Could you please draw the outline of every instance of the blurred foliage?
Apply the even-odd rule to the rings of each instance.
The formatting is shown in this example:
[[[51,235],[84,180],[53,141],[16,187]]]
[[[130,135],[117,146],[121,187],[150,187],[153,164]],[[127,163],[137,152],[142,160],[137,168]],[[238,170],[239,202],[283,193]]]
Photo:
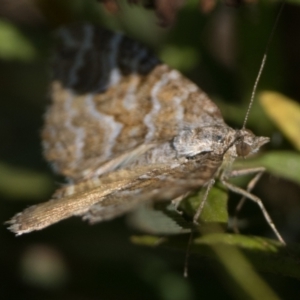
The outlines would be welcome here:
[[[8,22],[2,21],[0,19],[0,58],[4,60],[13,60],[30,61],[34,59],[36,55],[36,50],[30,41],[12,24]]]
[[[20,199],[24,198],[32,200],[47,196],[53,188],[50,176],[37,172],[30,170],[26,170],[9,166],[0,162],[0,179],[1,177],[0,186],[0,193],[6,197]]]
[[[251,262],[254,269],[261,271],[270,272],[281,275],[294,277],[300,280],[300,271],[297,264],[300,249],[298,244],[291,245],[288,249],[276,241],[268,239],[235,234],[213,233],[194,239],[191,248],[191,252],[203,256],[205,256],[216,259],[216,255],[221,261],[221,263],[232,263],[237,270],[239,263],[247,263]],[[132,241],[137,244],[151,246],[158,245],[173,248],[182,248],[184,244],[178,239],[173,238],[164,239],[147,236],[133,236]],[[232,251],[236,252],[234,258],[229,258],[233,256],[229,249]],[[235,259],[242,260],[238,263],[234,262]],[[226,255],[222,256],[224,251],[228,251]],[[236,255],[241,255],[241,257],[237,259]],[[249,273],[246,272],[245,276],[250,276]]]
[[[189,235],[184,233],[197,229],[190,221],[194,211],[201,198],[201,194],[180,205],[188,215],[181,215],[165,206],[159,210],[142,210],[137,227],[147,227],[148,236],[138,236],[125,226],[124,218],[90,227],[79,220],[72,219],[35,233],[16,238],[3,226],[0,231],[1,297],[5,299],[195,299],[203,298],[221,299],[299,299],[299,272],[298,268],[300,227],[300,190],[299,185],[300,163],[297,140],[300,124],[292,121],[296,109],[289,110],[289,103],[269,104],[266,114],[256,99],[247,126],[258,135],[271,136],[271,144],[265,147],[265,152],[252,159],[237,162],[235,167],[265,166],[268,172],[253,190],[263,201],[278,228],[289,244],[285,249],[276,241],[263,238],[272,234],[259,209],[253,204],[246,204],[240,216],[242,233],[251,235],[232,235],[224,232],[227,221],[227,192],[218,186],[212,189],[200,221],[200,234],[193,234],[188,281],[182,277],[184,261]],[[14,5],[4,0],[0,23],[0,93],[1,97],[0,118],[0,214],[2,223],[24,207],[37,201],[46,201],[51,188],[51,171],[42,158],[39,133],[42,126],[42,116],[48,104],[49,53],[51,53],[51,31],[61,25],[76,21],[89,21],[120,30],[152,47],[164,61],[179,69],[205,90],[218,105],[227,123],[239,129],[243,121],[253,85],[271,29],[274,23],[279,3],[264,1],[244,5],[239,8],[230,8],[219,2],[209,14],[200,13],[196,1],[188,1],[179,13],[175,25],[168,29],[159,27],[155,13],[136,6],[129,6],[120,0],[120,11],[114,15],[109,14],[96,0],[50,0],[20,1]],[[299,72],[300,66],[300,12],[299,1],[291,1],[286,4],[271,45],[265,69],[259,85],[259,91],[276,91],[299,102],[300,96]],[[228,204],[231,215],[239,197],[230,194]],[[275,108],[281,121],[272,122],[267,115]],[[282,126],[289,126],[297,133],[287,139],[288,134]],[[25,2],[26,7],[32,6],[35,13],[25,18],[30,9],[20,9]],[[136,244],[156,247],[137,247]],[[57,184],[63,182],[59,177]]]
[[[236,161],[234,165],[236,169],[248,168],[252,168],[259,165],[260,166],[265,167],[268,172],[278,177],[281,177],[293,181],[297,184],[300,184],[300,154],[296,152],[290,151],[271,151],[264,154],[254,159],[250,159],[245,161]]]
[[[269,92],[265,92],[260,95],[260,101],[262,105],[266,112],[275,123],[290,141],[295,148],[300,152],[300,106],[297,102],[290,99],[279,93]]]

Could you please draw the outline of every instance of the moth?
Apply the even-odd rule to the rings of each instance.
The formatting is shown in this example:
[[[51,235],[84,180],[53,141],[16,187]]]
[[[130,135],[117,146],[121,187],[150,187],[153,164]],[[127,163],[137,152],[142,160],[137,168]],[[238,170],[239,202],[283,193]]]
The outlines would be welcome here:
[[[266,137],[258,137],[245,128],[235,130],[226,125],[218,108],[201,89],[178,72],[160,61],[145,47],[121,34],[114,33],[94,25],[85,24],[66,27],[59,31],[53,64],[53,79],[51,85],[51,96],[52,102],[45,115],[45,124],[42,134],[44,154],[55,170],[67,178],[68,184],[56,191],[51,200],[28,208],[14,216],[9,222],[11,231],[19,235],[44,228],[61,220],[74,216],[80,216],[91,223],[112,219],[134,209],[142,203],[158,201],[170,201],[181,197],[202,187],[210,188],[217,176],[227,188],[257,203],[277,238],[284,243],[260,199],[248,191],[234,186],[226,180],[238,174],[230,170],[235,157],[246,157],[258,151],[260,147],[270,140]],[[202,208],[198,209],[195,220],[199,217]]]

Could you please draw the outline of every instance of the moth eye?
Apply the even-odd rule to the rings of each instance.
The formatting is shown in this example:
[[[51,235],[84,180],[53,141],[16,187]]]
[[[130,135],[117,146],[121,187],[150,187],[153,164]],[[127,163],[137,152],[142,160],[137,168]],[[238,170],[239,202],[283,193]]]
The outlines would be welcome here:
[[[241,143],[236,144],[236,151],[238,156],[244,157],[248,155],[250,153],[251,149],[250,145],[249,145],[246,143],[245,142],[241,142]]]

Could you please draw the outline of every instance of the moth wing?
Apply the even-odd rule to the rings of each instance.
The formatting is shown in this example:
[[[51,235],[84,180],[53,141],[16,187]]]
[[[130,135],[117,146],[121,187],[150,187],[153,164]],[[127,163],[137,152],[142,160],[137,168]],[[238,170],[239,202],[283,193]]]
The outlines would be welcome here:
[[[139,179],[135,181],[133,185],[127,190],[122,190],[111,194],[102,201],[93,205],[83,215],[83,219],[88,221],[92,224],[103,221],[110,220],[129,212],[135,209],[146,202],[163,201],[169,201],[196,189],[200,187],[200,182],[192,184],[187,181],[189,179],[175,182],[172,178],[164,179],[152,179],[148,178],[143,180]]]
[[[125,151],[125,153],[123,153],[103,163],[99,166],[95,165],[91,166],[90,167],[85,169],[83,180],[86,180],[90,178],[94,178],[102,175],[109,172],[115,171],[116,169],[120,169],[124,168],[144,154],[149,150],[150,150],[156,146],[158,145],[156,144],[153,143],[149,144],[142,144],[129,151]]]
[[[134,209],[138,206],[146,202],[161,201],[169,201],[186,194],[188,192],[198,189],[208,183],[212,179],[222,163],[222,157],[206,153],[199,155],[196,161],[189,161],[181,165],[174,167],[167,165],[157,166],[153,165],[148,167],[149,169],[145,174],[136,176],[130,188],[122,189],[110,194],[106,198],[90,207],[83,215],[83,219],[93,223],[109,220],[128,212]]]
[[[90,181],[81,182],[81,185],[86,185],[82,189],[79,184],[75,185],[72,193],[66,189],[65,193],[61,193],[61,198],[48,201],[28,208],[13,217],[8,223],[11,225],[9,229],[18,235],[36,230],[42,229],[59,221],[75,215],[80,216],[93,223],[114,218],[135,208],[139,205],[148,201],[170,201],[184,194],[189,191],[192,191],[206,184],[214,175],[223,161],[220,157],[211,155],[206,153],[198,157],[196,162],[192,160],[182,164],[172,166],[161,164],[137,167],[131,170],[119,170],[108,174],[99,178],[99,182],[95,185],[89,187]]]
[[[10,222],[10,229],[18,234],[40,229],[73,215],[81,215],[92,222],[110,218],[129,210],[144,201],[161,199],[170,201],[186,191],[202,185],[214,175],[214,168],[208,172],[207,178],[200,173],[207,160],[189,169],[179,169],[170,162],[157,166],[156,162],[132,168],[136,159],[175,137],[182,128],[188,126],[225,125],[218,107],[193,83],[176,71],[161,63],[151,52],[141,45],[121,35],[90,25],[65,28],[60,31],[55,56],[53,62],[53,79],[51,87],[52,102],[45,116],[45,125],[42,136],[45,155],[56,171],[66,176],[73,184],[57,191],[55,196],[59,198],[29,208],[14,217]],[[192,181],[193,174],[198,175],[196,182]]]
[[[133,153],[138,153],[142,146],[172,139],[185,126],[225,124],[218,108],[197,86],[178,72],[161,63],[148,49],[136,42],[120,34],[116,34],[96,26],[88,25],[64,28],[59,32],[57,45],[53,62],[53,81],[51,87],[51,93],[52,103],[45,116],[45,126],[43,132],[43,143],[46,157],[53,165],[55,170],[76,182],[81,180],[94,171],[100,174],[105,169],[109,171],[113,170],[114,163],[118,166],[118,161],[123,159],[128,162],[128,157]]]
[[[57,222],[75,215],[80,215],[87,211],[90,206],[96,203],[118,189],[126,187],[129,182],[128,180],[121,180],[117,182],[107,183],[84,191],[80,190],[69,195],[67,191],[61,191],[62,196],[58,199],[51,199],[46,202],[32,206],[17,214],[10,220],[6,223],[10,225],[9,230],[19,235],[37,230],[40,230],[50,225],[57,223]]]

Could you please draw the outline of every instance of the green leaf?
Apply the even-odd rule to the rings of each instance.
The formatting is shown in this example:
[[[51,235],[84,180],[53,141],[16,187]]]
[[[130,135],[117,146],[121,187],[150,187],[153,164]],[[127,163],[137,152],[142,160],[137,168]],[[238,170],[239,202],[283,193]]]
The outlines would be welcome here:
[[[205,187],[199,192],[181,201],[179,211],[175,208],[174,204],[166,202],[159,202],[154,205],[148,204],[142,205],[136,210],[130,214],[128,220],[131,226],[143,232],[158,235],[171,235],[187,233],[191,232],[192,229],[197,230],[198,226],[195,225],[192,220],[203,198],[205,191]],[[227,193],[223,190],[216,186],[216,187],[211,188],[203,210],[199,218],[199,222],[201,223],[201,231],[204,230],[204,223],[205,225],[205,230],[211,232],[216,230],[215,224],[226,226],[228,222],[227,199]]]
[[[6,60],[12,60],[31,61],[36,57],[37,53],[34,47],[30,41],[19,31],[17,27],[8,22],[0,20],[0,58]]]
[[[13,198],[21,198],[34,200],[35,199],[39,199],[46,196],[50,191],[53,187],[51,178],[45,174],[43,174],[29,170],[13,167],[7,164],[0,163],[0,193],[8,197]]]
[[[202,223],[222,223],[227,224],[228,220],[228,213],[227,204],[228,196],[226,191],[217,185],[215,185],[210,190],[204,207],[202,211],[198,221]],[[204,197],[205,189],[204,187],[201,191],[187,198],[186,201],[183,201],[180,206],[181,209],[192,218],[193,218],[200,204]]]
[[[176,69],[178,69],[182,71],[188,71],[199,62],[199,54],[194,48],[190,47],[177,47],[173,45],[166,45],[162,50],[160,56],[161,59],[169,65]]]
[[[249,159],[241,161],[234,162],[234,168],[240,169],[243,168],[250,168],[260,166],[265,167],[269,173],[295,182],[300,184],[300,154],[296,152],[288,151],[273,151],[253,159]]]
[[[273,273],[300,279],[300,269],[298,265],[298,259],[300,255],[300,246],[297,244],[292,244],[284,247],[280,242],[255,236],[247,236],[235,234],[215,233],[195,238],[192,243],[191,252],[198,255],[215,259],[224,264],[231,263],[233,268],[239,268],[240,267],[232,254],[239,250],[245,257],[257,270],[267,272]],[[163,238],[144,236],[135,236],[130,239],[133,243],[144,246],[158,246],[169,247],[173,249],[180,249],[185,251],[187,246],[187,240],[179,236],[177,237]],[[221,255],[226,252],[226,256]]]
[[[172,203],[162,202],[163,203],[158,203],[153,206],[150,204],[142,205],[137,209],[129,214],[128,218],[129,224],[133,227],[143,232],[158,235],[167,235],[187,233],[190,232],[193,227],[193,223],[186,221],[181,213],[176,210],[174,205]]]

